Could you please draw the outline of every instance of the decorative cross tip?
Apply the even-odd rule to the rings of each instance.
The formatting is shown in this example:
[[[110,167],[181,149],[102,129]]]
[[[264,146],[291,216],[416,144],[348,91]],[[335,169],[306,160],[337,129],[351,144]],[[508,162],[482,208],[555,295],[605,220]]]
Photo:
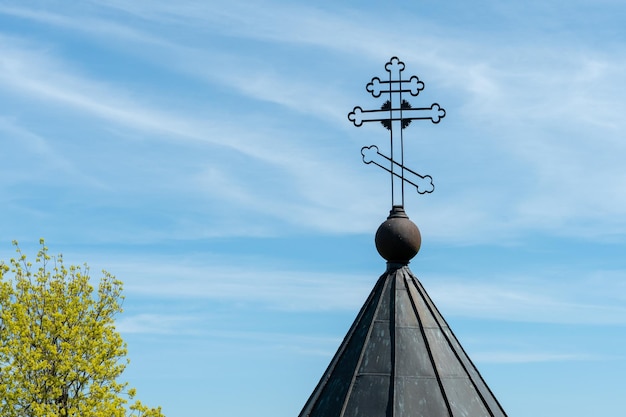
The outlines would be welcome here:
[[[390,60],[390,61],[385,64],[385,70],[391,74],[398,72],[396,73],[398,73],[402,72],[405,68],[405,64],[401,61],[400,62],[399,58],[394,56]]]

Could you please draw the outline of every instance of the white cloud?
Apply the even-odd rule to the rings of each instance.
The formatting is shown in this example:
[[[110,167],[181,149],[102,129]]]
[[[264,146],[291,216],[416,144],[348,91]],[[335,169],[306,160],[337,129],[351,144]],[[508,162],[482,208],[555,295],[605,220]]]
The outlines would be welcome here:
[[[90,187],[102,189],[107,187],[100,181],[88,173],[81,172],[69,158],[57,151],[47,138],[35,133],[20,125],[15,120],[0,117],[0,131],[10,138],[4,140],[3,149],[5,155],[12,155],[5,162],[5,167],[9,167],[16,161],[16,165],[7,170],[0,178],[0,182],[6,183],[19,184],[25,181],[32,182],[40,181],[59,182],[59,173],[63,173],[63,181],[67,183],[79,182]],[[35,160],[30,169],[20,169],[21,158]],[[26,157],[16,158],[16,155],[26,155]]]
[[[622,286],[613,280],[613,287],[605,288],[606,293],[600,295],[595,291],[596,287],[595,280],[590,278],[558,278],[539,274],[535,277],[495,278],[488,282],[475,280],[468,277],[463,279],[446,277],[438,277],[427,289],[444,316],[471,317],[484,319],[522,322],[590,325],[626,325],[626,304],[605,294],[618,291]],[[573,277],[578,274],[561,271],[562,276]],[[626,276],[626,272],[621,271],[621,277]]]
[[[498,364],[511,363],[525,364],[526,363],[549,362],[589,361],[608,360],[612,360],[613,358],[599,356],[586,354],[574,353],[535,352],[493,351],[495,352],[474,352],[471,359],[479,363],[494,363]]]
[[[127,280],[125,287],[128,292],[153,298],[160,297],[176,299],[197,298],[201,299],[228,300],[234,303],[241,302],[256,304],[272,309],[302,311],[358,309],[365,299],[370,290],[371,280],[357,275],[306,272],[260,268],[249,269],[235,266],[180,266],[134,264],[127,269],[120,265],[111,266],[123,275],[132,278]]]
[[[305,218],[310,229],[326,232],[362,232],[375,216],[373,206],[378,199],[361,191],[368,188],[368,169],[354,163],[346,164],[345,155],[333,152],[324,137],[345,138],[347,142],[336,146],[342,152],[351,144],[357,157],[357,132],[367,146],[373,136],[369,131],[352,132],[344,114],[367,97],[363,91],[340,90],[358,74],[363,84],[380,72],[387,57],[380,51],[394,51],[408,64],[412,73],[426,74],[427,100],[434,96],[449,112],[436,134],[444,139],[412,152],[427,158],[430,165],[456,167],[456,171],[435,176],[438,189],[447,191],[445,200],[428,198],[419,216],[428,220],[430,237],[444,241],[465,243],[508,240],[526,232],[539,230],[558,235],[572,235],[600,239],[626,233],[624,186],[626,182],[622,161],[625,104],[623,87],[616,82],[626,65],[623,51],[608,55],[571,42],[567,37],[550,39],[537,45],[531,36],[526,42],[507,43],[506,37],[488,42],[479,37],[446,35],[444,28],[425,23],[400,36],[386,27],[369,24],[377,17],[341,8],[329,10],[316,6],[232,3],[226,6],[192,2],[174,6],[165,2],[93,2],[90,11],[70,10],[69,17],[47,11],[2,7],[1,12],[83,32],[99,39],[114,38],[116,48],[134,49],[154,64],[186,75],[205,86],[222,85],[244,101],[277,103],[292,115],[333,121],[319,130],[320,144],[304,143],[297,128],[263,128],[266,109],[243,119],[215,109],[185,115],[149,103],[150,95],[123,93],[124,85],[92,80],[45,52],[3,46],[5,88],[61,104],[129,129],[139,129],[166,140],[198,142],[210,146],[223,146],[285,171],[274,195],[226,167],[214,166],[192,178],[190,184],[209,184],[225,203],[244,204],[269,218],[298,226]],[[302,57],[312,47],[326,62],[319,65],[322,72],[296,66],[270,46],[299,45]],[[232,54],[228,47],[234,43],[250,46],[251,39],[266,43],[247,54]],[[111,7],[118,10],[115,19],[101,11]],[[476,158],[482,165],[472,166],[465,156]],[[285,206],[290,208],[277,217],[272,215]],[[273,116],[272,123],[280,125],[281,116]],[[214,35],[215,42],[205,43],[207,35]],[[363,70],[364,61],[373,69]],[[316,140],[313,133],[304,140]]]
[[[176,300],[195,299],[208,299],[250,304],[269,309],[301,311],[358,311],[374,286],[378,275],[339,273],[278,267],[271,259],[258,259],[241,255],[234,260],[206,254],[201,261],[166,257],[125,260],[122,256],[105,267],[126,278],[126,291],[138,297],[161,298]],[[620,326],[626,325],[626,306],[623,295],[625,271],[579,271],[562,269],[556,270],[540,270],[534,276],[512,275],[476,278],[470,274],[462,277],[448,275],[426,274],[420,279],[444,316],[514,322]]]
[[[231,343],[239,348],[244,345],[246,350],[270,350],[273,352],[279,352],[283,354],[293,354],[309,356],[315,356],[332,357],[342,340],[342,337],[333,337],[311,334],[265,332],[245,331],[213,331],[209,330],[206,334],[213,340],[227,344]]]
[[[117,319],[115,326],[120,333],[133,334],[155,334],[162,335],[187,333],[192,332],[193,324],[197,322],[198,318],[194,316],[166,315],[165,314],[139,314],[129,316],[125,315]]]
[[[87,13],[82,13],[78,10],[69,10],[64,7],[69,5],[64,2],[63,7],[51,8],[48,10],[29,7],[22,7],[21,1],[19,6],[12,6],[0,5],[0,14],[21,19],[25,19],[56,27],[84,32],[94,33],[98,33],[109,40],[115,39],[153,44],[156,46],[167,46],[167,43],[161,43],[160,39],[151,37],[140,31],[126,25],[120,24],[115,21],[89,17]],[[63,14],[54,11],[63,9]]]
[[[307,227],[326,230],[361,230],[362,225],[354,224],[352,212],[338,210],[326,202],[333,200],[350,204],[350,195],[358,194],[358,187],[348,186],[346,179],[352,177],[355,183],[363,182],[329,154],[322,155],[315,144],[294,140],[290,134],[270,128],[245,127],[232,115],[202,120],[196,115],[182,115],[146,104],[149,98],[126,92],[118,85],[91,79],[75,71],[72,67],[32,44],[13,40],[8,38],[0,38],[1,57],[0,64],[5,70],[0,78],[0,85],[13,93],[30,97],[37,100],[47,100],[52,105],[67,106],[69,111],[102,119],[120,126],[147,132],[164,141],[181,142],[181,146],[194,146],[185,143],[222,147],[232,150],[280,172],[277,183],[262,187],[256,186],[256,181],[268,176],[242,177],[235,166],[218,162],[209,169],[210,176],[198,175],[179,182],[184,186],[193,185],[192,193],[205,192],[214,197],[220,196],[233,207],[241,206],[293,224],[301,224],[304,217],[312,220]],[[273,194],[283,193],[278,197],[271,197],[268,191]],[[353,207],[363,206],[357,202],[352,202]],[[215,174],[221,179],[215,182]]]

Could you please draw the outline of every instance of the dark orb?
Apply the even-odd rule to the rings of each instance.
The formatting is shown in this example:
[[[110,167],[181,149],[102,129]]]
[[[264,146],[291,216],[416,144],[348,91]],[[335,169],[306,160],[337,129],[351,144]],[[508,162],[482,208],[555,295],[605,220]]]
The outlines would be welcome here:
[[[418,253],[421,245],[421,235],[419,229],[407,216],[402,206],[393,206],[386,221],[381,224],[376,233],[375,240],[376,247],[380,255],[390,263],[395,263],[408,264],[411,259]]]

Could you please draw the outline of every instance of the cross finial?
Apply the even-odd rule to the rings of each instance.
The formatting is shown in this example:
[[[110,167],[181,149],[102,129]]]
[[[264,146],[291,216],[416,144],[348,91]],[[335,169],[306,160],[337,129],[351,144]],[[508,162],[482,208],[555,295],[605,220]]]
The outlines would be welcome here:
[[[413,120],[429,120],[436,125],[445,115],[445,111],[438,103],[434,103],[429,107],[413,107],[405,97],[418,95],[424,88],[424,83],[415,75],[406,80],[401,77],[406,65],[396,57],[392,57],[384,66],[389,75],[385,81],[375,76],[366,86],[366,90],[375,98],[381,97],[385,93],[389,94],[387,99],[379,109],[364,110],[358,105],[348,114],[348,118],[355,126],[359,127],[366,122],[380,122],[390,133],[390,156],[383,155],[375,145],[361,148],[364,163],[376,165],[391,173],[391,194],[392,206],[400,205],[404,207],[404,186],[405,182],[415,186],[420,194],[431,193],[435,189],[430,175],[421,175],[411,170],[404,165],[403,136],[403,130],[410,125]]]
[[[385,66],[386,71],[390,73],[391,74],[398,73],[402,72],[405,68],[405,64],[396,57],[392,57],[388,63]]]

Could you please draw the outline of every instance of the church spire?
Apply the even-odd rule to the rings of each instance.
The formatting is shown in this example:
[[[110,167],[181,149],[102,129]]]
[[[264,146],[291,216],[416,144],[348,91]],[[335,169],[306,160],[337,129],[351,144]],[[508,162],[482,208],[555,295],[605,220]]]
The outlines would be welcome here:
[[[391,98],[378,110],[363,110],[356,106],[348,117],[357,127],[365,122],[378,121],[391,132],[391,156],[387,157],[374,145],[362,149],[364,163],[379,165],[392,175],[392,208],[390,214],[377,230],[375,241],[378,252],[387,262],[387,269],[377,282],[315,389],[301,411],[299,417],[506,417],[506,414],[420,282],[408,267],[409,261],[420,251],[421,237],[418,227],[407,217],[404,208],[404,183],[413,184],[419,193],[432,192],[434,188],[431,176],[418,174],[405,167],[404,162],[402,130],[414,120],[430,119],[435,124],[446,114],[436,102],[430,108],[413,108],[402,96],[402,92],[415,96],[425,87],[416,76],[404,81],[401,76],[405,64],[395,57],[385,65],[390,77],[387,82],[375,77],[366,87],[375,98],[386,92]]]

